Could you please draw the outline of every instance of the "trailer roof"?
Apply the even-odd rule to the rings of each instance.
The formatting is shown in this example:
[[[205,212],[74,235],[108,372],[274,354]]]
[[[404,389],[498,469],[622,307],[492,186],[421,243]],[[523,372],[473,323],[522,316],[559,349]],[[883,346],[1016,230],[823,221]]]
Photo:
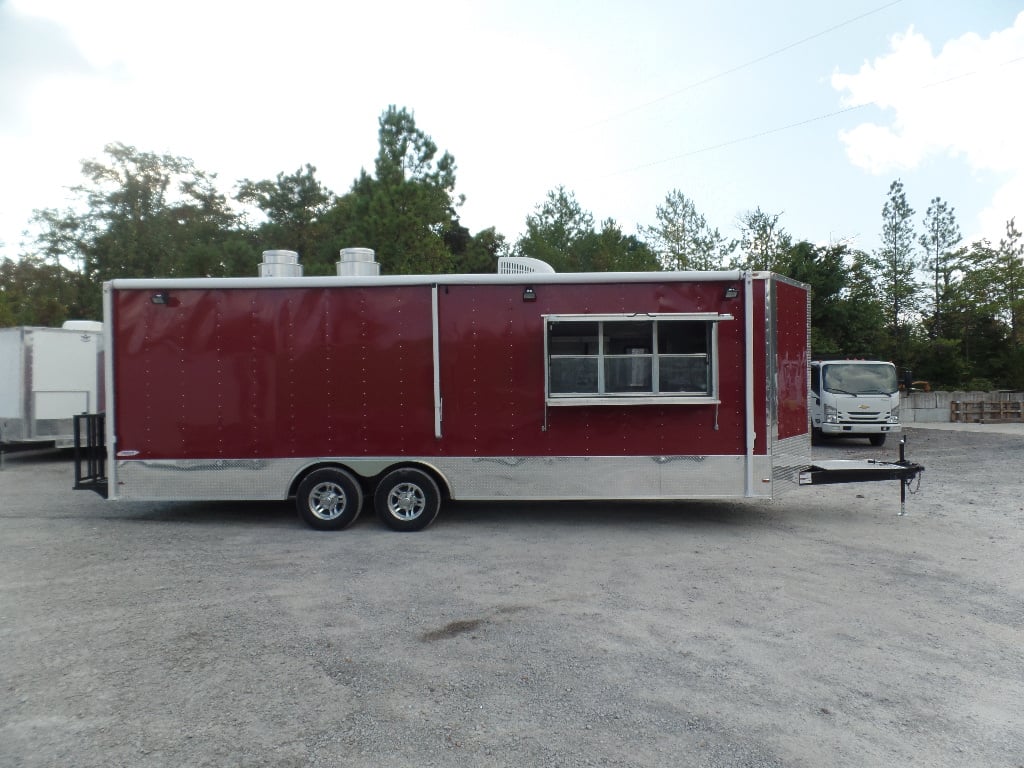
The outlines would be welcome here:
[[[352,277],[322,276],[281,277],[200,278],[126,278],[109,281],[104,285],[123,290],[165,288],[171,289],[234,288],[244,289],[259,288],[401,286],[418,285],[501,285],[580,284],[675,282],[722,282],[742,280],[749,273],[753,279],[766,279],[773,276],[770,272],[744,272],[740,270],[720,271],[536,273],[530,274],[469,274],[401,275]],[[774,277],[793,282],[775,274]]]

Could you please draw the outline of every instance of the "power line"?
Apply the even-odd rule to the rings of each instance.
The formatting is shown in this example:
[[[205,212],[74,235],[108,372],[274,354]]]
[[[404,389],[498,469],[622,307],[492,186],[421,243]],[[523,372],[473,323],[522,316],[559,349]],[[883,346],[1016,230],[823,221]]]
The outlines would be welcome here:
[[[818,38],[903,2],[903,0],[893,0],[893,1],[789,44],[763,55],[698,81],[694,82],[668,94],[624,110],[592,123],[588,127],[595,127],[649,107],[752,66]]]
[[[945,85],[955,81],[975,76],[983,73],[987,70],[975,70],[967,72],[961,73],[939,81],[937,81],[921,86],[921,90],[929,88]],[[999,64],[998,68],[1000,68],[1024,61],[1024,56],[1020,56],[1006,61]]]
[[[600,178],[607,178],[622,175],[734,145],[795,128],[843,114],[874,106],[874,102],[854,105],[838,110],[733,139],[624,169],[607,174]],[[983,74],[987,70],[974,70],[922,85],[917,88],[922,90],[950,84],[959,80]],[[1024,61],[1024,55],[1000,63],[1000,68]]]
[[[607,174],[604,178],[621,175],[637,171],[730,146],[798,127],[870,106],[870,104],[860,104],[810,118],[716,144],[703,147],[683,153]]]

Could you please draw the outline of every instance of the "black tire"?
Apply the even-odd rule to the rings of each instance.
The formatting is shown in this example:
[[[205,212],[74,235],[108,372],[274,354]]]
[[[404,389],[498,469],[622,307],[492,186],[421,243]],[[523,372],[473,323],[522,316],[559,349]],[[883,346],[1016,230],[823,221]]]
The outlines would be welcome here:
[[[323,468],[310,473],[299,485],[296,496],[296,504],[299,517],[307,524],[316,530],[340,530],[352,524],[361,511],[363,496],[360,485],[350,473],[338,468]]]
[[[417,531],[425,528],[432,523],[440,511],[441,501],[441,493],[435,480],[426,472],[413,468],[402,468],[393,471],[384,476],[377,485],[374,496],[374,506],[379,517],[389,528],[398,531]]]
[[[811,434],[811,441],[812,445],[819,445],[823,444],[824,440],[823,434],[821,429],[812,427]]]
[[[878,434],[876,435],[871,435],[869,438],[870,444],[875,447],[880,447],[885,444],[887,435],[885,434]]]

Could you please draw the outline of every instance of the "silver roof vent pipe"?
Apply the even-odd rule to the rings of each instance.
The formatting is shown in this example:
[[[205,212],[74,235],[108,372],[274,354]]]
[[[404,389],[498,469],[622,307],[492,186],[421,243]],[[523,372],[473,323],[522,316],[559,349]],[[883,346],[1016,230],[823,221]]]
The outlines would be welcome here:
[[[296,251],[286,250],[267,250],[262,253],[263,262],[259,266],[259,277],[301,277],[303,273],[303,267],[298,261],[299,255]]]
[[[346,248],[339,251],[340,259],[337,263],[337,276],[342,277],[371,277],[380,275],[380,265],[375,260],[375,251],[368,248]]]

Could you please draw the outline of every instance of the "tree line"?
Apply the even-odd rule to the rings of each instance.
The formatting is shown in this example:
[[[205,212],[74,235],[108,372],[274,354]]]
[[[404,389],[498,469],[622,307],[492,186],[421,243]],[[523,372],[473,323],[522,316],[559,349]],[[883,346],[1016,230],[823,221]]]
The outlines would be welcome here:
[[[101,282],[118,277],[254,276],[263,249],[298,250],[307,275],[333,275],[339,249],[355,245],[374,247],[384,274],[493,272],[500,255],[520,255],[543,259],[560,272],[748,269],[774,271],[812,286],[812,348],[814,356],[888,358],[939,388],[1024,389],[1024,243],[1013,219],[999,242],[963,243],[953,206],[936,196],[918,221],[899,179],[893,182],[881,209],[881,247],[871,253],[840,243],[822,245],[795,238],[782,225],[780,215],[757,208],[737,218],[738,237],[728,238],[706,220],[683,192],[672,189],[655,212],[655,222],[630,236],[611,218],[597,223],[565,187],[553,188],[525,219],[525,232],[513,243],[493,227],[472,233],[460,222],[455,160],[418,127],[411,111],[391,105],[378,119],[379,150],[371,173],[363,169],[345,194],[335,194],[318,180],[312,164],[273,179],[237,181],[231,200],[218,190],[215,176],[199,169],[187,158],[149,153],[119,143],[106,146],[104,161],[83,161],[75,208],[36,210],[33,220],[37,233],[34,251],[0,262],[0,325],[58,325],[68,318],[101,318]]]

